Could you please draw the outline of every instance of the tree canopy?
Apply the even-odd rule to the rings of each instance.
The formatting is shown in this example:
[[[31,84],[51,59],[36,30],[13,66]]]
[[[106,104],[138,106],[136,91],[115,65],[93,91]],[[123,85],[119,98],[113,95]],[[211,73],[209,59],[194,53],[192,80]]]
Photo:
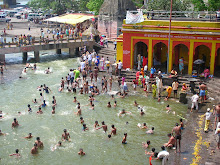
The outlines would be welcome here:
[[[41,10],[46,11],[52,9],[53,9],[53,13],[60,14],[62,14],[66,12],[71,10],[76,12],[81,11],[94,11],[97,16],[99,13],[100,8],[104,1],[105,0],[32,0],[27,4],[31,7],[32,7],[37,10],[38,9],[43,9]],[[173,0],[173,11],[185,11],[190,9],[192,3],[194,5],[194,9],[198,11],[202,11],[207,10],[212,11],[216,11],[219,9],[220,5],[220,0],[208,0],[205,4],[204,0]],[[170,6],[171,0],[148,0],[148,9],[151,10],[166,10],[166,11],[170,10]],[[146,4],[147,0],[133,0],[133,1],[137,7],[142,7],[145,1]]]
[[[70,10],[77,12],[80,11],[89,11],[87,10],[94,11],[97,15],[99,12],[99,10],[104,1],[105,0],[30,0],[32,1],[28,2],[28,6],[32,7],[36,10],[41,9],[45,11],[51,9],[53,9],[53,13],[60,14],[62,14]]]

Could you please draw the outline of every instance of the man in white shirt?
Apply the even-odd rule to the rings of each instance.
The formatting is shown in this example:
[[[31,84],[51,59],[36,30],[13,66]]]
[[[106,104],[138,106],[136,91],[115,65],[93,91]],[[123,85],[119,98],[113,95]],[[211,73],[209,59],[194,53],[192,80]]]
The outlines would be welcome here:
[[[204,130],[207,134],[208,132],[209,127],[211,116],[212,112],[211,114],[210,109],[211,108],[207,108],[207,112],[205,114],[206,118],[205,122],[205,126]]]
[[[92,54],[90,52],[88,55],[88,61],[90,67],[92,63]]]
[[[156,159],[162,159],[162,165],[168,164],[167,163],[169,156],[169,152],[166,151],[164,146],[161,147],[162,151],[159,152]]]
[[[192,113],[192,111],[195,106],[197,111],[198,110],[198,106],[199,94],[197,93],[193,95],[191,99],[192,100],[192,104],[191,111]]]
[[[85,60],[84,60],[80,63],[81,67],[81,71],[83,71],[85,67]]]
[[[69,72],[71,84],[72,85],[74,78],[74,74],[72,69],[70,69],[70,72]]]
[[[121,70],[123,66],[123,64],[120,59],[118,65],[119,76],[121,76]]]
[[[159,97],[162,90],[163,85],[162,82],[162,78],[161,77],[157,78],[159,77],[156,78],[156,82],[158,89],[158,95]]]
[[[146,65],[145,64],[144,69],[145,74],[147,74],[147,72],[148,66]]]
[[[172,82],[172,86],[174,93],[174,98],[177,98],[177,93],[179,82],[178,84],[177,80],[174,80],[173,84]]]

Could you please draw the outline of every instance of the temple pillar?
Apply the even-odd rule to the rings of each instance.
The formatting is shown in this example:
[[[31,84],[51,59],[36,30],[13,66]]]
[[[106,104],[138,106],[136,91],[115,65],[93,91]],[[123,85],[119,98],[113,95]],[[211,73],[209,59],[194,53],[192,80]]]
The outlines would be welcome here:
[[[173,41],[170,41],[170,50],[168,47],[169,51],[168,49],[169,53],[168,54],[169,58],[168,56],[169,64],[168,68],[169,66],[168,70],[169,74],[171,72],[173,65]]]
[[[153,52],[152,39],[149,39],[149,43],[148,56],[148,70],[150,71],[151,68],[153,64]]]
[[[214,71],[215,65],[216,53],[218,52],[215,52],[216,48],[216,44],[214,41],[212,44],[211,54],[210,65],[210,74],[213,75],[214,75]]]
[[[189,57],[189,61],[188,65],[189,63],[188,68],[188,74],[191,75],[192,75],[193,64],[194,54],[194,41],[190,41],[190,46]]]

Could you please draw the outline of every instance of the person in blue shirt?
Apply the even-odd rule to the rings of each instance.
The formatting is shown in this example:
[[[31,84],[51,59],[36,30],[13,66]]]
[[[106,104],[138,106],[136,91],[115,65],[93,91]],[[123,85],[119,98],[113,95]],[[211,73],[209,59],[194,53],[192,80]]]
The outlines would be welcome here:
[[[150,78],[153,78],[154,76],[154,72],[155,74],[156,70],[154,66],[152,66],[150,70]]]

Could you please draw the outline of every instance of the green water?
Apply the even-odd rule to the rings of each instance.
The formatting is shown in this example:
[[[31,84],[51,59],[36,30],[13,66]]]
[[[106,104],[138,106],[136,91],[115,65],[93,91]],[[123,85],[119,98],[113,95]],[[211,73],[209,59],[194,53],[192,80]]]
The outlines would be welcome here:
[[[142,146],[142,142],[150,139],[151,143],[150,149],[155,146],[156,151],[160,151],[160,146],[168,140],[166,134],[170,132],[175,123],[179,121],[179,117],[175,115],[165,113],[165,107],[167,103],[158,103],[150,97],[146,98],[139,92],[135,95],[132,91],[130,96],[124,99],[117,98],[118,108],[106,108],[107,101],[113,102],[107,94],[96,95],[95,110],[90,110],[88,106],[82,106],[82,116],[90,131],[83,132],[78,116],[75,115],[76,109],[76,104],[72,102],[75,95],[82,105],[88,105],[88,95],[83,95],[64,92],[60,93],[58,91],[61,77],[67,75],[69,68],[77,68],[77,59],[67,59],[37,64],[39,70],[36,72],[29,70],[27,74],[23,76],[28,79],[15,80],[14,82],[0,85],[0,110],[3,110],[5,118],[0,121],[0,129],[4,132],[10,135],[0,137],[0,164],[39,164],[43,165],[54,164],[99,164],[138,164],[148,164],[148,156],[145,156]],[[39,93],[36,89],[40,84],[45,84],[50,87],[53,93],[43,95],[50,105],[43,109],[43,115],[36,115],[37,108],[31,100],[35,98],[39,99]],[[108,140],[107,133],[103,133],[103,130],[94,130],[93,125],[95,120],[99,120],[100,125],[103,120],[108,126],[108,132],[110,132],[111,125],[114,124],[117,129],[117,135]],[[64,129],[67,129],[70,134],[72,141],[63,143],[64,147],[53,151],[51,150],[61,138]],[[37,136],[41,138],[45,146],[43,150],[39,150],[39,155],[33,156],[29,153]],[[177,114],[185,116],[187,107],[174,101],[169,101],[170,106]],[[140,130],[136,124],[146,122],[148,127],[154,126],[156,131],[154,135],[147,135],[144,130]],[[58,104],[56,108],[56,115],[51,115],[51,104],[53,95],[55,96]],[[138,109],[132,105],[135,99],[144,109],[146,114],[142,117],[139,114]],[[14,153],[16,148],[19,148],[22,158],[9,157],[9,154]],[[123,108],[128,111],[132,112],[132,115],[127,115],[119,118],[118,114]],[[18,119],[20,126],[15,129],[10,128],[14,117]],[[53,74],[47,75],[43,74],[43,70],[49,66],[53,68]],[[127,145],[121,145],[124,132],[128,132]],[[84,157],[77,156],[78,148],[83,148],[86,153]],[[35,138],[28,140],[21,137],[28,136],[26,135],[31,132]],[[27,104],[31,104],[32,114],[27,113]],[[117,84],[113,85],[114,90],[118,90]],[[154,161],[154,164],[161,164],[161,161]],[[21,111],[22,115],[20,117],[16,112]]]

